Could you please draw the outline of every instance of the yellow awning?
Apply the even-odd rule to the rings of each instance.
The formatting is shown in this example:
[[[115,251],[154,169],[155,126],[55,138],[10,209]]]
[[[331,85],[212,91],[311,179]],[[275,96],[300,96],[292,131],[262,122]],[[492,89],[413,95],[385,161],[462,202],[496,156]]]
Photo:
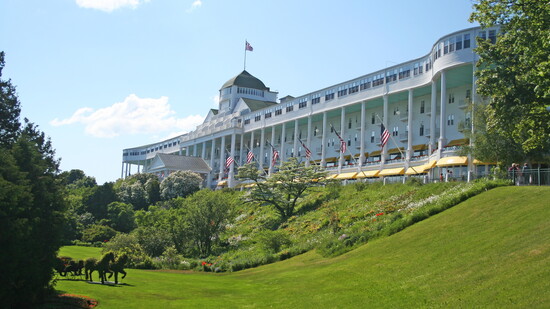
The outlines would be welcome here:
[[[347,173],[343,173],[339,174],[335,177],[333,178],[336,179],[342,180],[349,179],[354,179],[357,174],[357,172],[349,172]]]
[[[381,154],[381,150],[376,150],[378,151],[374,151],[370,153],[371,158],[372,157],[375,156],[379,156]]]
[[[473,161],[474,166],[475,165],[497,165],[497,163],[493,162],[483,162],[479,160],[475,159]]]
[[[444,147],[458,146],[467,145],[469,143],[469,139],[468,138],[464,138],[462,139],[458,139],[452,140]]]
[[[217,184],[217,186],[223,186],[227,185],[227,180],[221,180],[223,181],[219,181]]]
[[[442,158],[435,164],[439,167],[451,166],[462,165],[467,165],[467,157],[463,156],[453,156],[449,157]]]
[[[385,169],[379,172],[378,176],[388,176],[399,175],[403,175],[404,173],[404,168],[392,168],[390,169]]]
[[[424,150],[428,148],[427,145],[423,144],[419,145],[416,145],[411,148],[414,148],[412,149],[416,151],[419,150]]]
[[[400,149],[402,153],[404,151],[404,147],[399,147],[401,148],[393,148],[389,150],[388,149],[388,154],[400,153]]]
[[[329,157],[331,158],[327,158],[326,157],[325,162],[329,163],[330,162],[336,162],[338,158],[336,157]]]
[[[364,171],[357,173],[358,174],[354,177],[357,179],[361,178],[376,177],[378,175],[379,171],[380,170],[372,170],[370,171]]]
[[[348,155],[344,156],[344,159],[347,160],[351,159],[351,155]]]
[[[405,173],[407,175],[413,175],[427,172],[428,171],[435,166],[436,162],[436,160],[433,160],[428,163],[422,165],[411,167],[409,167]]]

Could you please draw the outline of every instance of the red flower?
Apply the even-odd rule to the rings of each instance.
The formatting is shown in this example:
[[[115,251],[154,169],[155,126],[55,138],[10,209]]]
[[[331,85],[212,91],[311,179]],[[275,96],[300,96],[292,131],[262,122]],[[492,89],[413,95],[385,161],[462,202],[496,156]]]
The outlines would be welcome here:
[[[204,266],[208,263],[207,262],[203,261],[202,264],[202,266]]]
[[[382,212],[375,215],[376,216],[380,216],[385,214]]]

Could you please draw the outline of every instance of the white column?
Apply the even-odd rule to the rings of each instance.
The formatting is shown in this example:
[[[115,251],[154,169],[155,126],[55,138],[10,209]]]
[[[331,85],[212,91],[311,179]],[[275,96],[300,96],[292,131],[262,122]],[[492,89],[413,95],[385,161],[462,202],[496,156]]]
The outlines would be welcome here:
[[[124,178],[124,164],[125,164],[123,160],[122,164],[121,173],[121,178]]]
[[[283,122],[281,125],[281,134],[280,153],[280,158],[281,162],[284,162],[286,159],[285,147],[286,145],[285,141],[286,133],[286,123]]]
[[[326,167],[326,137],[327,117],[327,113],[323,111],[322,133],[321,152],[321,167]]]
[[[345,109],[343,106],[341,109],[341,118],[340,135],[343,140],[347,143],[347,139],[345,137]],[[344,152],[340,151],[340,154],[338,166],[338,173],[340,173],[344,162],[344,158],[345,154]],[[340,144],[340,141],[338,141],[338,144]]]
[[[239,156],[239,160],[238,164],[242,166],[245,161],[243,156],[244,150],[244,133],[243,133],[241,134],[240,135],[240,143]]]
[[[299,130],[299,126],[298,119],[295,119],[294,137],[294,142],[293,147],[294,155],[292,156],[297,157],[298,157],[298,146]]]
[[[263,172],[264,170],[263,165],[264,167],[264,159],[265,137],[265,128],[261,128],[260,144],[259,161],[260,170]]]
[[[387,94],[383,96],[383,123],[385,128],[389,131],[391,130],[388,126],[388,96]],[[384,164],[386,160],[389,141],[388,141],[384,147],[382,149],[381,160],[381,164]]]
[[[311,151],[312,133],[312,116],[310,115],[308,116],[307,129],[307,138],[306,145]],[[305,166],[310,166],[310,159],[312,158],[308,159],[306,158]]]
[[[216,140],[214,137],[211,142],[211,148],[210,161],[210,165],[211,171],[208,176],[207,185],[209,187],[211,187],[212,183],[212,181],[215,171],[214,172],[215,156],[215,148]]]
[[[441,108],[440,115],[440,127],[439,148],[440,153],[446,144],[446,129],[445,131],[446,125],[446,74],[445,70],[441,70],[441,100],[440,104]]]
[[[235,162],[230,165],[228,177],[228,186],[229,188],[233,188],[235,184],[234,183],[234,176],[235,166]],[[235,148],[236,138],[236,134],[234,131],[231,136],[230,155],[234,160],[235,158]]]
[[[361,167],[366,160],[365,153],[365,128],[366,108],[366,102],[362,102],[361,105],[361,120],[360,125],[361,123],[360,134],[360,149],[359,166],[360,164],[359,170]]]
[[[204,160],[206,156],[206,141],[202,143],[201,156],[202,159]]]
[[[223,179],[225,166],[225,136],[222,136],[221,139],[220,154],[220,158],[219,165],[220,163],[219,170],[219,175],[218,180],[220,181]]]
[[[271,158],[273,157],[273,149],[274,148],[270,147],[271,148],[270,155],[269,166],[269,170],[268,172],[270,176],[273,172],[274,165],[273,164],[272,165],[273,161]],[[270,142],[274,147],[275,143],[275,126],[272,126],[271,136],[271,140]]]
[[[254,154],[254,146],[255,148],[254,141],[254,131],[251,131],[250,144],[250,152],[251,150]]]
[[[430,123],[430,133],[429,144],[428,151],[429,149],[429,154],[430,156],[435,148],[435,139],[436,131],[435,133],[436,128],[437,104],[437,86],[436,82],[432,79],[431,86],[431,105],[430,110],[431,108]]]
[[[197,148],[198,144],[194,144],[193,147],[193,156],[196,157],[197,155]]]
[[[409,162],[412,156],[413,152],[412,146],[413,130],[412,125],[413,127],[413,89],[409,89],[408,94],[408,128],[407,145],[407,149],[406,158],[407,162]]]

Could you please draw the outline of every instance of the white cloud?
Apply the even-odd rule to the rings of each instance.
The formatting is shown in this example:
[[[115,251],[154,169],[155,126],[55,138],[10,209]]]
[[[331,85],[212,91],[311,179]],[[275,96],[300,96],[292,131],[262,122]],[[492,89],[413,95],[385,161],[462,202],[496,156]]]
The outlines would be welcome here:
[[[142,134],[154,134],[168,132],[187,132],[193,129],[204,121],[204,117],[199,115],[193,115],[182,118],[177,118],[173,116],[175,113],[168,103],[168,97],[161,97],[157,99],[151,98],[140,98],[134,94],[130,94],[123,102],[118,102],[110,106],[96,110],[88,107],[81,108],[74,112],[72,116],[66,119],[60,120],[56,118],[49,123],[54,126],[60,126],[78,123],[85,125],[85,132],[91,136],[105,138],[110,138],[123,135]]]
[[[101,10],[107,12],[111,12],[119,8],[126,7],[130,7],[134,9],[143,2],[147,2],[150,0],[76,0],[76,4],[81,7]]]
[[[185,11],[188,13],[189,13],[193,12],[196,9],[201,7],[202,5],[202,1],[200,0],[195,0],[191,5],[191,7]]]

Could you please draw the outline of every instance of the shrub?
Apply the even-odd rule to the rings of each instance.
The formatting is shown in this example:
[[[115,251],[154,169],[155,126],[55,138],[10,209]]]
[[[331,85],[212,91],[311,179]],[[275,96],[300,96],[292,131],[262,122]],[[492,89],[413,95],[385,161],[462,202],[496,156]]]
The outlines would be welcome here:
[[[82,240],[86,242],[96,242],[101,241],[105,242],[108,241],[118,233],[110,227],[102,225],[92,225],[83,231]]]

